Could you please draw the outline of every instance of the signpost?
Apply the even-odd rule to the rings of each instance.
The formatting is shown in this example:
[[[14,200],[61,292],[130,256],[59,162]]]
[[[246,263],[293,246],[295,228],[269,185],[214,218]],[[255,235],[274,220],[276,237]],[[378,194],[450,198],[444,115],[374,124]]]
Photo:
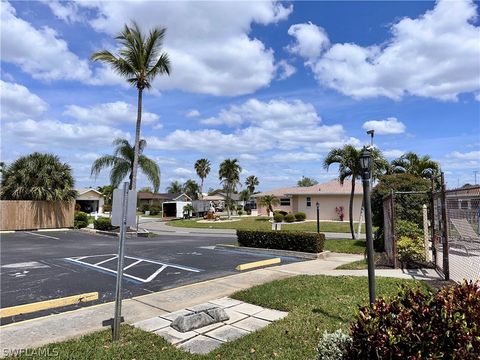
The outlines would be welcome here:
[[[135,191],[128,189],[128,184],[126,181],[122,189],[115,189],[113,193],[112,214],[112,225],[116,226],[120,226],[117,271],[116,285],[115,302],[115,310],[112,329],[112,341],[116,341],[119,340],[119,330],[122,317],[121,316],[121,305],[123,294],[122,290],[123,284],[124,252],[124,245],[127,226],[134,226],[136,223],[136,209],[137,195]]]

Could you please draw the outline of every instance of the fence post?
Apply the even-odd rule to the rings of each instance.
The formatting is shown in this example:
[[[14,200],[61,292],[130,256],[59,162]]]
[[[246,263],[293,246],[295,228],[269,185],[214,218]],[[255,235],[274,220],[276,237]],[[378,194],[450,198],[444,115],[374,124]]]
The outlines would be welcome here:
[[[391,219],[392,239],[393,264],[394,268],[394,269],[398,268],[397,257],[396,240],[395,219],[395,194],[392,188],[390,197],[392,214]]]
[[[423,213],[422,212],[423,218],[423,225],[424,239],[425,255],[426,261],[430,261],[431,257],[429,252],[428,235],[428,215],[427,206],[425,203],[422,207]]]
[[[442,216],[443,238],[443,242],[442,246],[443,250],[443,271],[445,276],[445,280],[450,280],[449,267],[449,244],[448,223],[446,203],[446,189],[444,179],[444,174],[442,171],[441,176],[441,198]]]

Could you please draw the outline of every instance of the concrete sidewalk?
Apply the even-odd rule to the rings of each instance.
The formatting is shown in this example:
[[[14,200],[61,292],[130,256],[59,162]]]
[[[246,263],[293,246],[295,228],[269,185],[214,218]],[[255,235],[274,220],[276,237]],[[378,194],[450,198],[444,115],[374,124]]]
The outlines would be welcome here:
[[[334,270],[337,266],[362,259],[361,255],[344,254],[332,253],[328,258],[294,263],[266,268],[256,270],[158,292],[136,297],[123,301],[122,312],[126,322],[130,324],[181,309],[230,295],[235,292],[257,285],[302,274],[317,275],[335,275],[366,276],[366,270]],[[7,349],[19,349],[30,348],[81,336],[102,329],[102,321],[111,318],[114,312],[114,303],[111,302],[63,313],[7,325],[0,327],[1,354]],[[422,280],[438,280],[439,276],[433,271],[416,270],[412,273],[397,270],[386,270],[378,269],[375,275],[379,276],[396,277]]]

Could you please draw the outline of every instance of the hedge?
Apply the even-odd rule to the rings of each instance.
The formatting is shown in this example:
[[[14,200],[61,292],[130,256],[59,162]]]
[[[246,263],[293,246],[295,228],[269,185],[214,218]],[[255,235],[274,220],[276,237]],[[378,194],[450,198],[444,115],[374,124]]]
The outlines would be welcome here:
[[[291,223],[295,222],[295,218],[294,214],[287,214],[285,217],[285,222],[290,223]]]
[[[325,240],[325,235],[323,234],[301,232],[281,231],[259,231],[237,230],[238,243],[240,246],[261,248],[285,250],[306,252],[311,253],[318,253],[323,251]]]
[[[115,227],[112,226],[110,218],[107,218],[101,217],[94,221],[94,228],[98,230],[102,230],[107,231],[111,230]]]

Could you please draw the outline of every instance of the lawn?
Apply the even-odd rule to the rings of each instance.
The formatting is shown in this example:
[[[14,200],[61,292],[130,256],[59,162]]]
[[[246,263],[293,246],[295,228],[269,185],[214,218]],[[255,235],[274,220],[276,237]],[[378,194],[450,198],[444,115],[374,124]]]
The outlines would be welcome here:
[[[354,318],[357,306],[368,303],[368,285],[366,277],[299,276],[283,280],[275,281],[236,293],[231,297],[255,304],[289,312],[288,316],[259,331],[233,342],[224,345],[205,356],[193,355],[178,350],[159,337],[128,326],[122,326],[121,341],[113,346],[110,341],[111,332],[107,330],[91,334],[82,338],[54,344],[37,351],[37,354],[49,354],[58,353],[57,359],[174,359],[178,360],[211,359],[287,359],[292,360],[315,359],[317,343],[323,332],[339,329],[347,330],[350,323]],[[408,280],[376,278],[378,296],[390,296],[396,294],[400,285],[428,287],[426,284]],[[24,356],[20,359],[44,358],[41,356]]]
[[[251,230],[271,230],[271,224],[268,217],[243,217],[239,221],[227,222],[217,222],[199,223],[197,219],[187,220],[173,220],[165,223],[170,226],[193,228],[203,228],[226,229]],[[320,224],[320,232],[332,232],[349,233],[350,231],[348,222],[334,222],[322,221]],[[306,222],[287,224],[282,224],[282,230],[293,231],[307,231],[316,232],[317,229],[315,220]],[[364,225],[362,225],[362,232],[364,232]],[[357,223],[354,228],[357,229]]]
[[[364,254],[366,249],[365,240],[337,239],[329,239],[325,241],[324,250],[334,252],[340,253],[359,254]]]

